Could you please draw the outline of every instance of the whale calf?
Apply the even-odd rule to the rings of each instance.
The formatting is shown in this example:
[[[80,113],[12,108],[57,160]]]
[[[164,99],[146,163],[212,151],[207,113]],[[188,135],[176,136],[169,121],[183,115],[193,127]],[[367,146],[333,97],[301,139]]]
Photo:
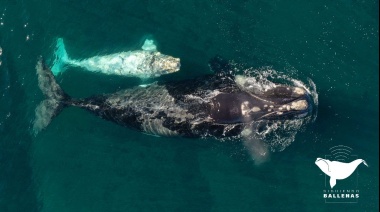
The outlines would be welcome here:
[[[349,163],[347,163],[336,161],[332,161],[325,159],[321,158],[317,158],[316,162],[315,163],[326,175],[330,176],[330,187],[333,188],[336,184],[336,180],[340,180],[345,179],[351,175],[361,163],[368,167],[368,165],[365,160],[361,159],[357,159]]]
[[[53,63],[52,71],[55,76],[67,69],[67,65],[78,67],[88,71],[112,75],[119,75],[123,76],[144,78],[157,77],[161,76],[161,75],[173,73],[179,71],[180,67],[180,59],[158,52],[153,40],[146,39],[141,50],[129,51],[100,56],[95,56],[87,59],[79,60],[71,59],[68,55],[66,51],[63,39],[59,38],[57,41],[55,55],[55,59]]]
[[[37,63],[36,68],[39,86],[46,99],[42,101],[36,109],[36,116],[33,127],[35,134],[47,127],[53,117],[57,116],[62,109],[69,106],[80,107],[102,118],[124,126],[136,129],[147,134],[162,136],[205,137],[222,138],[234,138],[234,136],[240,136],[247,139],[246,145],[251,145],[252,154],[257,154],[258,158],[267,156],[266,147],[261,142],[250,136],[259,126],[255,123],[264,123],[272,121],[286,123],[290,121],[301,121],[311,116],[313,105],[313,100],[307,90],[303,88],[284,85],[278,85],[259,93],[253,91],[252,78],[243,76],[233,76],[227,73],[232,69],[228,65],[217,60],[213,60],[210,65],[215,73],[188,80],[169,82],[156,82],[142,87],[140,86],[119,91],[115,93],[80,99],[72,98],[62,90],[55,80],[53,74],[40,57]]]

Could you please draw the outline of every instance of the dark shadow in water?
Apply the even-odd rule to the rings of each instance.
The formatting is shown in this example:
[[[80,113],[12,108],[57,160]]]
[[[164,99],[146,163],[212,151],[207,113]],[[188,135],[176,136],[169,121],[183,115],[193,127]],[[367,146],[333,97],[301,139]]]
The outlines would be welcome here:
[[[19,84],[20,80],[17,75],[18,69],[13,65],[12,54],[6,51],[7,46],[0,45],[4,48],[2,57],[3,61],[0,71],[3,72],[8,71],[6,76],[4,72],[0,76],[9,78],[1,81],[9,83],[8,93],[7,98],[0,99],[0,104],[9,104],[9,111],[10,117],[3,122],[3,126],[0,132],[0,211],[39,211],[40,205],[37,199],[35,187],[33,181],[32,172],[30,164],[29,152],[32,142],[32,140],[28,131],[29,124],[26,120],[26,110],[23,104],[15,104],[18,102],[24,102],[25,94]]]

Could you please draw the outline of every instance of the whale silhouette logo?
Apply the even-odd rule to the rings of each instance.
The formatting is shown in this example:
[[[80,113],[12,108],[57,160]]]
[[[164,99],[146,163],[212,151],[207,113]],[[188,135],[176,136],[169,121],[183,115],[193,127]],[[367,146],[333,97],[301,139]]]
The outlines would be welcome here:
[[[349,163],[342,162],[338,161],[332,161],[325,159],[321,158],[317,158],[316,162],[315,163],[326,175],[330,176],[330,184],[331,190],[336,184],[336,180],[341,180],[345,179],[351,175],[361,163],[362,163],[368,167],[368,165],[365,160],[361,159],[357,159]]]

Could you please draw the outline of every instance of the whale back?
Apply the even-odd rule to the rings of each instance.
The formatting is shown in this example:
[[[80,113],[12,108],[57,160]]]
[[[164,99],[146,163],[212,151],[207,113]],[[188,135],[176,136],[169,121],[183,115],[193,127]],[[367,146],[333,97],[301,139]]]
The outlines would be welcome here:
[[[352,174],[357,168],[361,163],[363,163],[368,166],[366,162],[364,160],[360,159],[357,159],[349,163],[345,163],[336,161],[332,161],[331,164],[331,166],[333,170],[332,172],[333,172],[331,176],[335,177],[337,179],[345,179],[350,176],[352,175]]]

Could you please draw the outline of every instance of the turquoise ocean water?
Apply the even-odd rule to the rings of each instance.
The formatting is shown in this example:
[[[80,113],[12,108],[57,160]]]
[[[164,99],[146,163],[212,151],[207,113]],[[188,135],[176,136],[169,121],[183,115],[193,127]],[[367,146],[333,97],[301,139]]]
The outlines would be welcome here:
[[[0,211],[189,211],[379,211],[379,91],[379,2],[375,0],[317,0],[313,1],[207,0],[96,0],[56,0],[52,1],[32,0],[0,0],[0,46],[2,50],[0,70]],[[35,107],[44,98],[37,85],[35,70],[37,56],[42,55],[51,64],[57,37],[64,38],[69,55],[73,58],[84,58],[140,48],[145,36],[154,37],[161,52],[181,58],[181,72],[157,78],[163,81],[185,79],[211,73],[208,67],[208,60],[217,54],[253,69],[270,68],[303,81],[310,77],[316,85],[319,96],[318,115],[315,122],[308,125],[297,134],[292,144],[283,151],[273,153],[269,162],[257,167],[240,142],[223,142],[213,139],[194,139],[153,137],[103,120],[79,108],[66,108],[47,128],[36,136],[31,133]],[[338,181],[336,189],[354,188],[361,191],[358,203],[324,203],[325,176],[314,163],[316,159],[330,153],[329,148],[338,145],[352,147],[352,154],[366,160],[370,167],[360,165],[353,176],[343,181]],[[132,87],[141,83],[140,79],[88,73],[76,68],[72,68],[57,78],[60,85],[73,97],[86,97]]]

